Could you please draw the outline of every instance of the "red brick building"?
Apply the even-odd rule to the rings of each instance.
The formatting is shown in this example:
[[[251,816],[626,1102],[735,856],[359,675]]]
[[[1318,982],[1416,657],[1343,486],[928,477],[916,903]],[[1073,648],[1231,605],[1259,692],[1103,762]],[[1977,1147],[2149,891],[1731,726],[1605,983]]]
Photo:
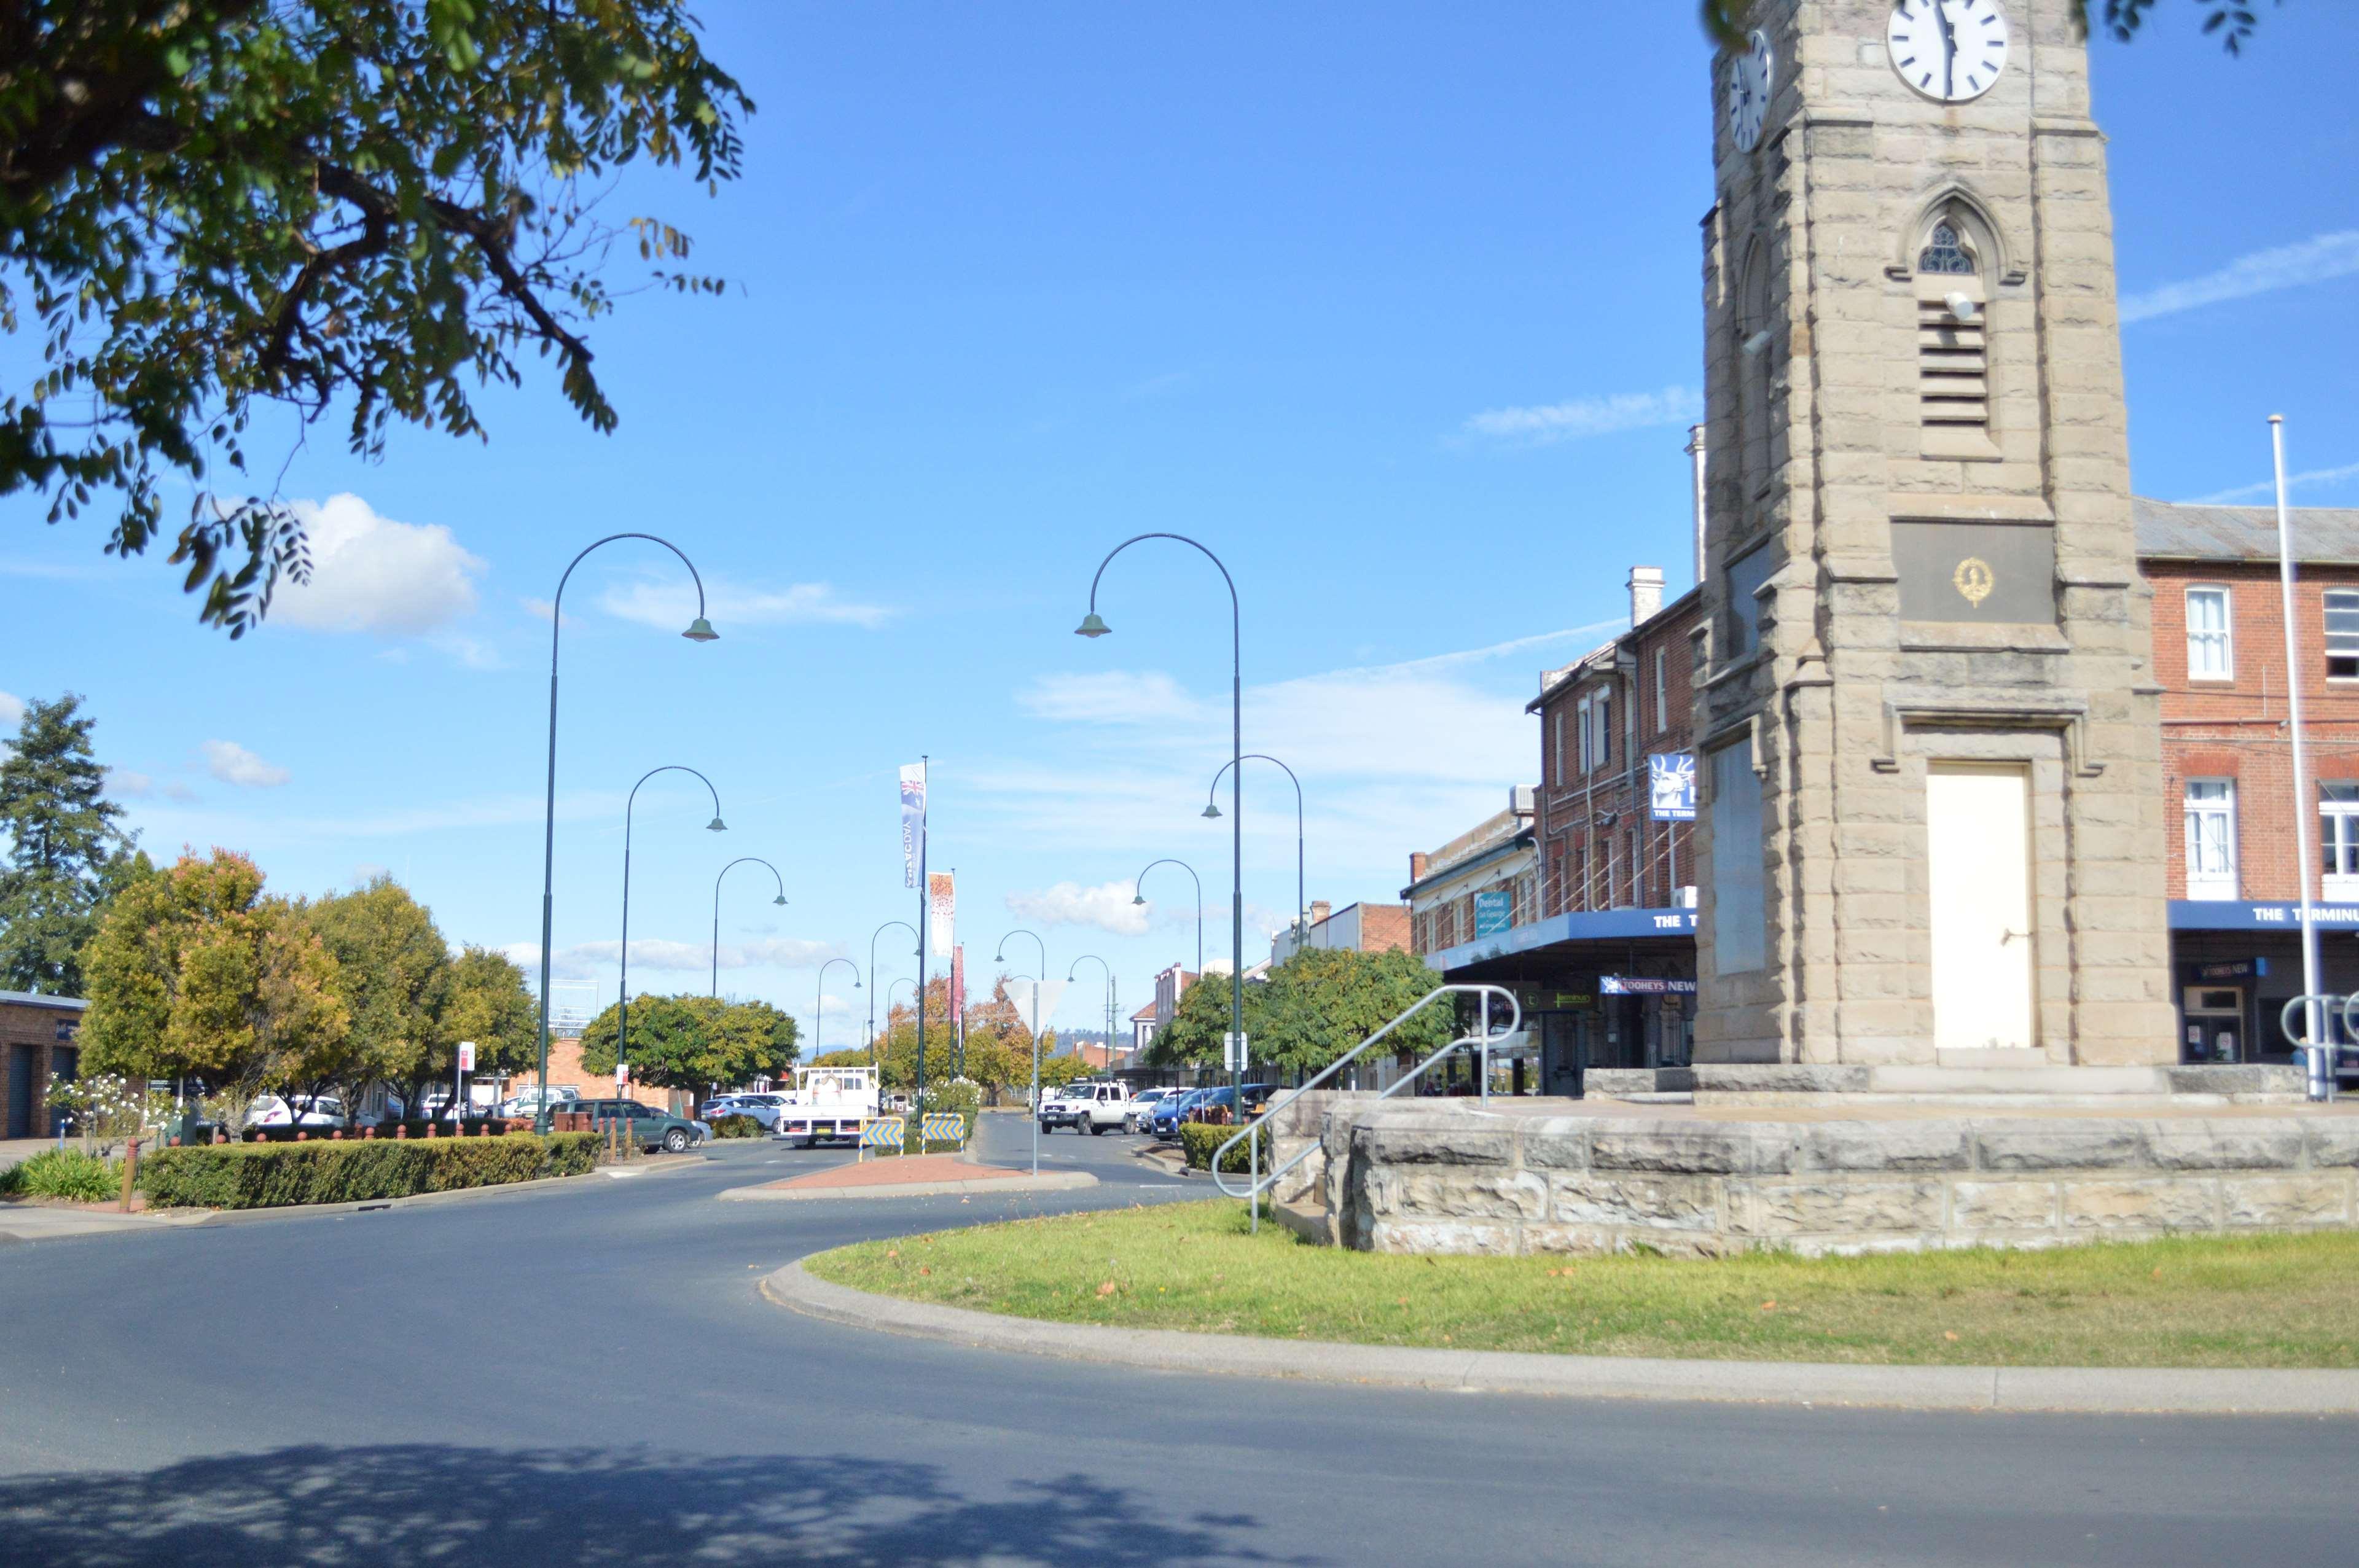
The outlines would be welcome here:
[[[68,1080],[77,1077],[79,1048],[73,1042],[88,1003],[81,1000],[10,990],[0,992],[0,1137],[14,1139],[50,1137],[55,1130],[48,1107],[48,1086],[52,1076]]]
[[[2179,505],[2139,499],[2134,506],[2142,570],[2152,588],[2153,673],[2162,693],[2170,916],[2181,1054],[2186,1061],[2289,1060],[2278,1022],[2284,1001],[2302,991],[2295,798],[2276,514],[2273,508]],[[2310,833],[2309,887],[2321,935],[2321,989],[2343,994],[2359,989],[2359,510],[2299,508],[2291,513],[2296,648],[2294,674],[2302,708],[2309,784],[2301,811]]]

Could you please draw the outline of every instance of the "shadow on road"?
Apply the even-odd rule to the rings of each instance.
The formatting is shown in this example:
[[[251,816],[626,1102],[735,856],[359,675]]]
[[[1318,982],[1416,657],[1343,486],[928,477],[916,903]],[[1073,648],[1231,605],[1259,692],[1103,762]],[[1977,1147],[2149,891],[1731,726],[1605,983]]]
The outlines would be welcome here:
[[[312,1446],[190,1460],[151,1472],[82,1472],[18,1476],[0,1482],[0,1554],[7,1563],[97,1568],[167,1563],[190,1568],[254,1568],[332,1563],[346,1568],[720,1563],[1030,1563],[1114,1568],[1182,1561],[1282,1562],[1250,1547],[1260,1521],[1237,1515],[1185,1519],[1148,1514],[1138,1494],[1083,1476],[1020,1482],[996,1501],[966,1497],[940,1466],[823,1458],[676,1456],[593,1448],[510,1451],[422,1444],[344,1448]]]

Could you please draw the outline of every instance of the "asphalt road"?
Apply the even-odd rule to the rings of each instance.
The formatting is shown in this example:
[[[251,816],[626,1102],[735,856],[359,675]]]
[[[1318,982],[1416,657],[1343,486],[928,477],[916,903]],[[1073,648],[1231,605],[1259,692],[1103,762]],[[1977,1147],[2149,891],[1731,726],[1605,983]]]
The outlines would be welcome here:
[[[794,1257],[852,1239],[1038,1212],[1159,1201],[1204,1190],[1136,1167],[1126,1141],[1057,1134],[1042,1144],[1052,1162],[1096,1171],[1100,1188],[1024,1197],[723,1205],[714,1192],[843,1157],[763,1144],[728,1146],[690,1170],[383,1212],[0,1247],[0,1567],[542,1564],[738,1564],[1556,1563],[2312,1564],[2359,1561],[2359,1511],[2349,1497],[2359,1424],[2307,1421],[2001,1416],[1558,1401],[1142,1373],[895,1338],[801,1319],[759,1299],[754,1281]],[[1006,1157],[1028,1147],[1025,1122],[986,1117],[986,1139]]]

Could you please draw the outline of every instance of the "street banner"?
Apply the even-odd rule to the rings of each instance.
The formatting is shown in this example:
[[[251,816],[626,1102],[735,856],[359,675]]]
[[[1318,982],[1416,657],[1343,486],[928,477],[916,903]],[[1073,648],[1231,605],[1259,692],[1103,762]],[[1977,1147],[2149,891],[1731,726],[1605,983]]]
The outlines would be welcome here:
[[[903,846],[905,860],[905,887],[914,890],[918,885],[920,842],[925,831],[927,783],[925,766],[921,763],[900,767],[899,773]]]
[[[1050,1027],[1056,1008],[1069,983],[1066,979],[1051,979],[1045,984],[1032,979],[1010,978],[1006,983],[1007,994],[1016,1010],[1016,1017],[1029,1030],[1035,1019],[1034,996],[1038,992],[1038,1018],[1043,1033]]]
[[[1650,819],[1657,822],[1690,822],[1696,820],[1697,798],[1697,764],[1693,752],[1649,754]]]
[[[949,872],[929,873],[928,878],[930,904],[929,938],[932,956],[941,957],[949,956],[955,945],[953,933],[955,906],[953,874]]]

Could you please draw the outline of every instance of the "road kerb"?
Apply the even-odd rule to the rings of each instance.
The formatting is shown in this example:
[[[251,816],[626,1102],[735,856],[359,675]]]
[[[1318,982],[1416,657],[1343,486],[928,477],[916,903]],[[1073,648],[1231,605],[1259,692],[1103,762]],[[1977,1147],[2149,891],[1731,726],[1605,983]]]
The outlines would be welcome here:
[[[736,1201],[809,1201],[842,1198],[881,1198],[949,1195],[978,1195],[1073,1190],[1098,1184],[1095,1176],[1084,1172],[1045,1172],[1037,1176],[1027,1174],[1007,1177],[798,1189],[762,1184],[723,1190],[714,1195],[719,1199]]]
[[[1172,1371],[1529,1396],[1997,1411],[2136,1414],[2359,1415],[2359,1371],[2331,1369],[2099,1368],[1889,1366],[1582,1357],[1383,1346],[1053,1323],[913,1302],[850,1289],[816,1278],[798,1261],[762,1279],[761,1292],[775,1304],[827,1322],[976,1347]]]

